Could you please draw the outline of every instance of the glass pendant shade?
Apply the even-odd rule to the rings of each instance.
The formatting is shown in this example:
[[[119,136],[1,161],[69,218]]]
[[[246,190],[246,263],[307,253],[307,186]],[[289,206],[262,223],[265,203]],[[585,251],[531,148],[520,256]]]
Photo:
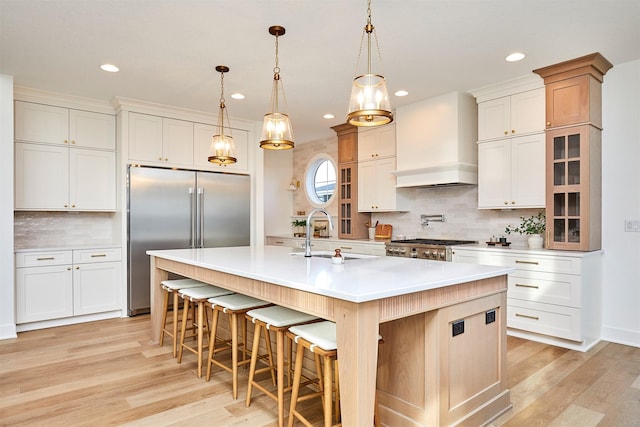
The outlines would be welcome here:
[[[235,145],[231,133],[231,129],[228,127],[230,122],[228,116],[224,98],[224,73],[229,71],[229,68],[225,66],[217,66],[215,70],[221,73],[221,87],[220,106],[217,125],[218,134],[213,135],[210,147],[208,161],[212,163],[224,166],[235,163],[237,160],[235,150]],[[226,121],[228,134],[225,133],[225,119]]]
[[[365,74],[356,77],[353,82],[347,119],[350,124],[357,126],[378,126],[390,123],[393,119],[385,80],[383,76],[375,74]]]
[[[288,115],[279,111],[279,97],[281,92],[284,97],[284,90],[280,76],[280,69],[278,65],[278,37],[285,34],[285,28],[280,26],[273,26],[269,28],[269,33],[276,37],[275,64],[270,108],[270,112],[264,115],[263,125],[261,134],[260,147],[264,149],[277,150],[285,150],[294,148],[295,144],[290,119]],[[284,98],[285,104],[286,104],[286,98]]]
[[[364,28],[360,45],[358,60],[359,64],[365,37],[367,41],[367,68],[366,73],[354,77],[347,116],[348,123],[355,126],[379,126],[387,124],[393,121],[393,116],[387,90],[385,79],[381,74],[371,72],[371,52],[372,48],[371,37],[373,33],[375,39],[379,62],[382,63],[381,59],[374,26],[371,22],[371,1],[368,0],[368,5],[367,12],[368,16],[367,23]]]

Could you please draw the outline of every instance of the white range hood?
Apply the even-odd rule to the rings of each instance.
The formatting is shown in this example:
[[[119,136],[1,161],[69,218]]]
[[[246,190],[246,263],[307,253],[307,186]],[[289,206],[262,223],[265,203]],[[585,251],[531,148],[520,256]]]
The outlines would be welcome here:
[[[477,184],[477,105],[475,99],[470,95],[458,92],[452,92],[440,96],[397,108],[396,112],[397,170],[393,172],[397,179],[396,187],[411,187]]]

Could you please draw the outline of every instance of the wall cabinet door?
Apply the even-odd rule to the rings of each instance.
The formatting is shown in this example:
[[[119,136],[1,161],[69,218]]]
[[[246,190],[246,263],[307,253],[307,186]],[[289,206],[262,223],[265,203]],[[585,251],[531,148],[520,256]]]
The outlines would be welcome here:
[[[69,210],[69,150],[67,146],[59,146],[24,143],[15,143],[15,209],[35,210],[39,209],[54,210]]]
[[[162,139],[162,118],[145,114],[133,113],[129,113],[128,121],[129,131],[128,137],[129,147],[129,160],[160,162],[164,162]]]
[[[163,118],[162,136],[163,160],[172,164],[176,164],[192,166],[194,161],[193,152],[193,140],[194,134],[193,127],[193,123],[187,121]]]
[[[509,207],[510,203],[510,190],[511,186],[510,177],[510,141],[505,139],[478,144],[478,208],[502,208]]]
[[[68,143],[69,135],[69,109],[65,108],[28,102],[15,101],[15,140],[19,141],[43,143],[64,145]]]
[[[121,304],[120,300],[121,292],[121,275],[122,265],[120,261],[113,262],[88,263],[75,265],[73,271],[73,315],[80,315],[96,313],[120,309]]]
[[[57,265],[40,267],[16,268],[16,323],[23,323],[68,317],[73,316],[73,289],[71,265]]]
[[[115,116],[87,111],[75,110],[70,110],[69,115],[69,138],[71,146],[86,148],[112,150],[116,150],[115,123]]]
[[[115,152],[109,151],[78,149],[71,148],[69,152],[69,205],[71,209],[82,210],[94,210],[103,211],[116,210],[116,167]]]
[[[215,171],[227,171],[248,172],[249,166],[249,148],[248,135],[247,131],[237,129],[233,129],[231,135],[234,141],[237,162],[233,164],[225,166],[210,163],[208,160],[213,135],[217,134],[218,130],[216,126],[198,123],[194,123],[194,156],[193,163],[200,169],[205,169]]]

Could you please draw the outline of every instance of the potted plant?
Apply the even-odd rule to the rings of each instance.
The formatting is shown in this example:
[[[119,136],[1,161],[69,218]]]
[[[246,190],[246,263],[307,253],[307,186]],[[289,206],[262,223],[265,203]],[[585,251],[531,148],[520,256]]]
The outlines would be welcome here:
[[[524,234],[529,236],[528,241],[529,248],[543,248],[543,237],[546,227],[546,221],[544,210],[528,218],[520,217],[521,221],[519,226],[508,225],[505,229],[505,233],[509,234],[514,233]]]
[[[294,219],[290,222],[293,229],[294,227],[294,237],[306,237],[306,233],[305,230],[307,222],[306,219]]]

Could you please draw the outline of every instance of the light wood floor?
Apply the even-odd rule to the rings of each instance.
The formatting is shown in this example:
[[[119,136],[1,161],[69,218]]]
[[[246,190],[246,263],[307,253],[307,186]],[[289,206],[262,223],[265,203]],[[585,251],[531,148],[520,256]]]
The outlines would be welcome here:
[[[256,396],[250,408],[245,408],[244,400],[246,372],[241,373],[239,400],[233,401],[230,391],[230,375],[217,369],[210,383],[195,377],[195,355],[185,353],[183,364],[177,365],[170,353],[170,344],[163,347],[149,343],[149,316],[139,316],[21,333],[17,339],[0,341],[0,425],[41,426],[85,426],[120,425],[150,426],[179,425],[196,422],[211,426],[274,426],[276,418],[274,402],[263,396]],[[602,342],[586,354],[510,337],[508,341],[509,383],[513,408],[490,426],[640,426],[640,348]],[[315,420],[320,421],[320,406],[307,408],[318,413]]]

